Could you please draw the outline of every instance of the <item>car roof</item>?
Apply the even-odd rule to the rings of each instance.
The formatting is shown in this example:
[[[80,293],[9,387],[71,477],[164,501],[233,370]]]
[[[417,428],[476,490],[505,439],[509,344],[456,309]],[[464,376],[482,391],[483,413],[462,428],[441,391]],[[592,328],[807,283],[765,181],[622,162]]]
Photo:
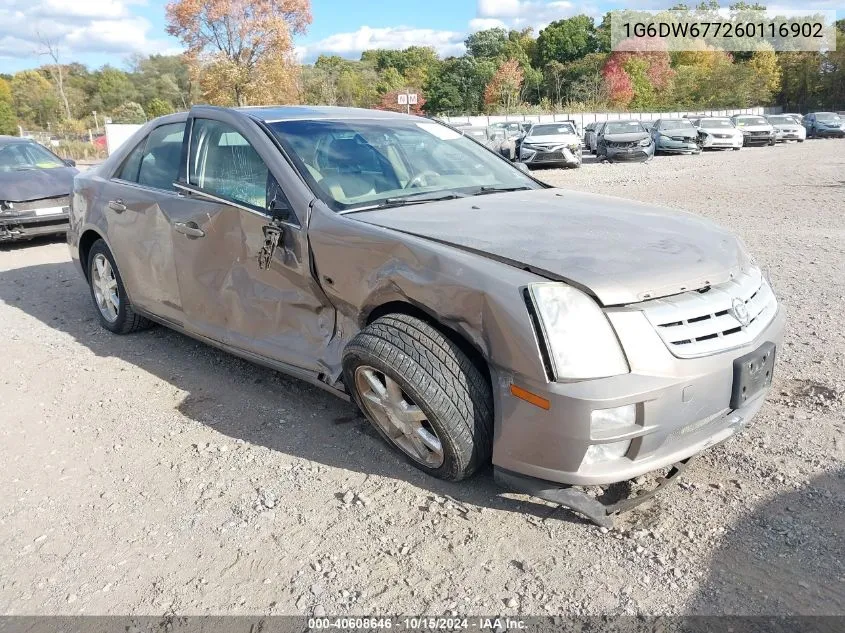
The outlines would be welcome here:
[[[269,123],[280,121],[297,120],[336,119],[401,119],[418,120],[422,117],[387,111],[360,108],[327,106],[250,106],[246,107],[232,108],[232,110],[246,114],[255,119]],[[206,108],[210,106],[202,106]]]
[[[0,146],[9,144],[18,143],[36,143],[33,139],[22,137],[10,136],[4,135],[0,135]]]

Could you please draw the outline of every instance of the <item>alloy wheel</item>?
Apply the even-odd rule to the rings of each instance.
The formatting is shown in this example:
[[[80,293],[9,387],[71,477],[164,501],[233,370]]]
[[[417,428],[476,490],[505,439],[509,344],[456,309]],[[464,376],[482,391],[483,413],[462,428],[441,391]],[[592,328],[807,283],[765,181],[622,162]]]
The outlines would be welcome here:
[[[108,322],[112,323],[117,320],[120,306],[117,280],[114,269],[108,259],[101,253],[97,253],[93,259],[91,270],[91,282],[96,304],[102,315]]]
[[[426,413],[408,397],[397,382],[381,371],[365,364],[355,369],[355,380],[357,389],[367,413],[372,421],[406,454],[414,460],[430,468],[438,468],[444,463],[443,447],[439,437],[427,418]]]

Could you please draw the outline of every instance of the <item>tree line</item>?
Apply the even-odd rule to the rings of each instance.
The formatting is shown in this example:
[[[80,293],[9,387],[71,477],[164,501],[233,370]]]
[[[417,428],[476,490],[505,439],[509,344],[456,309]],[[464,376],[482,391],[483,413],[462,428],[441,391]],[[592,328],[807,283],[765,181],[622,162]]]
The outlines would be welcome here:
[[[410,91],[420,95],[411,112],[432,115],[460,115],[610,110],[691,110],[780,104],[789,111],[845,108],[845,20],[836,24],[837,50],[821,52],[776,52],[770,49],[734,54],[716,50],[624,52],[610,50],[610,15],[598,23],[584,14],[556,21],[539,31],[493,28],[474,33],[465,38],[466,54],[441,59],[432,47],[413,46],[400,50],[367,50],[356,60],[322,54],[313,64],[298,64],[293,57],[293,36],[304,32],[311,20],[309,0],[176,0],[167,6],[168,32],[182,40],[187,52],[177,56],[155,55],[134,57],[123,70],[109,65],[93,71],[78,63],[60,64],[58,53],[52,55],[53,63],[12,74],[0,74],[0,134],[16,134],[18,128],[46,130],[62,136],[83,135],[102,126],[105,117],[119,123],[137,123],[200,103],[231,105],[278,103],[320,104],[401,110],[396,95]],[[763,7],[737,3],[732,10]],[[719,5],[711,2],[697,8],[711,10]]]

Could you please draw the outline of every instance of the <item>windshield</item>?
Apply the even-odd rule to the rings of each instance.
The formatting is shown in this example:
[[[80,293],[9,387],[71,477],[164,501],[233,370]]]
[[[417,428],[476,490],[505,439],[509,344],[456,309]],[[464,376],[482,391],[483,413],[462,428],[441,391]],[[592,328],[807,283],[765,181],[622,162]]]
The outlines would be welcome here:
[[[60,159],[44,148],[34,142],[21,143],[15,142],[0,148],[0,171],[18,171],[43,168],[43,169],[67,167]]]
[[[431,121],[350,119],[346,120],[305,120],[276,122],[268,125],[293,159],[298,170],[319,197],[336,212],[366,207],[384,206],[439,197],[454,197],[517,189],[538,189],[542,186],[498,156],[452,129]]]
[[[700,119],[699,126],[703,128],[733,128],[734,126],[732,122],[728,119]]]
[[[760,125],[767,125],[767,121],[763,117],[757,116],[746,116],[737,118],[736,122],[737,126]]]
[[[687,119],[678,119],[676,120],[664,120],[660,122],[659,129],[666,130],[684,130],[688,129],[692,130],[694,127],[691,122]]]
[[[641,132],[645,131],[643,127],[639,121],[623,121],[619,122],[611,122],[607,123],[604,130],[604,134],[620,134]]]
[[[825,112],[821,112],[815,114],[816,119],[822,121],[833,121],[837,122],[841,120],[838,114]]]
[[[795,121],[792,117],[786,116],[768,116],[768,122],[775,125],[794,125]]]
[[[557,124],[551,124],[535,125],[530,132],[530,136],[541,136],[564,135],[572,135],[576,134],[574,127],[569,123],[559,123]]]

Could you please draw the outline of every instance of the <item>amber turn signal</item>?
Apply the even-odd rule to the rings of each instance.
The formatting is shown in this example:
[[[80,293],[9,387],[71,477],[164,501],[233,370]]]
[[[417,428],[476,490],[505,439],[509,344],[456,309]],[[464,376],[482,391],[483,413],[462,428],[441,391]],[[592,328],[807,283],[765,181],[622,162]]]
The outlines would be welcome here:
[[[510,390],[512,395],[542,409],[546,410],[550,410],[550,401],[542,397],[515,385],[511,383]]]

